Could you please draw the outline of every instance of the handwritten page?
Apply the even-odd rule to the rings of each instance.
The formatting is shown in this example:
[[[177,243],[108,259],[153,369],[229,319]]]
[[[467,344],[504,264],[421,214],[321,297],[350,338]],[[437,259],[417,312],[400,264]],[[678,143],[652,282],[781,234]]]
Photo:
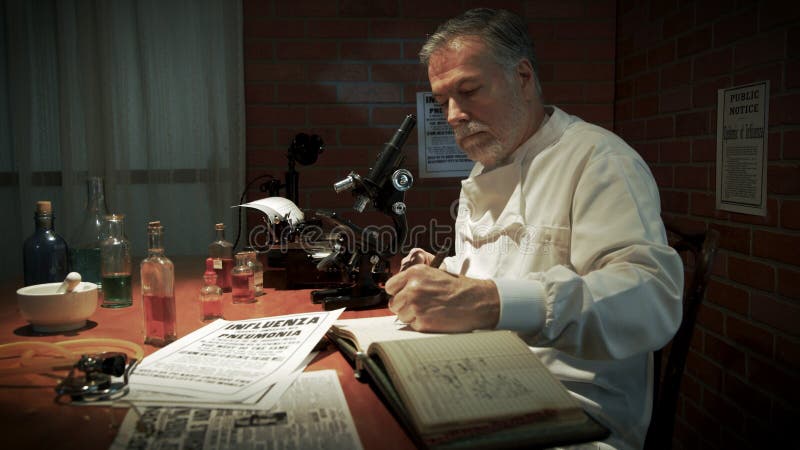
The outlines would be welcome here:
[[[400,395],[423,433],[451,427],[455,424],[499,420],[545,411],[580,410],[580,405],[537,358],[525,343],[508,330],[443,336],[430,339],[380,342],[370,347],[369,354],[377,353],[388,369]]]
[[[170,393],[232,402],[257,401],[255,395],[282,378],[290,376],[309,354],[345,308],[333,311],[308,313],[234,321],[218,320],[178,340],[143,359],[130,378],[131,389]]]
[[[395,340],[426,338],[441,335],[438,333],[424,333],[415,331],[405,324],[398,321],[396,315],[355,319],[344,319],[335,321],[330,332],[336,335],[346,337],[355,342],[359,351],[365,352],[373,342]]]
[[[268,197],[247,203],[233,206],[234,207],[243,207],[252,208],[260,211],[266,215],[270,223],[280,222],[286,219],[291,225],[295,225],[304,221],[304,213],[291,200],[281,197]]]

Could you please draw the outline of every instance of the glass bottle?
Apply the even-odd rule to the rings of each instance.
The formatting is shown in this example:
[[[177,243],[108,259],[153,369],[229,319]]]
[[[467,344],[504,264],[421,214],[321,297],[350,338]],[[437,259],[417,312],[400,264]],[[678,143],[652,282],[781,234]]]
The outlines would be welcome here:
[[[66,241],[54,231],[54,216],[52,212],[52,206],[50,201],[37,201],[35,215],[35,232],[24,241],[23,249],[24,285],[29,285],[63,281],[69,271],[68,258],[68,247]]]
[[[69,241],[71,270],[80,273],[83,280],[101,285],[101,252],[100,248],[102,241],[106,238],[105,225],[105,218],[108,214],[104,191],[103,179],[99,177],[89,177],[87,181],[88,200],[85,208],[83,221],[73,233]]]
[[[249,258],[247,252],[238,252],[235,257],[236,265],[232,271],[232,297],[233,303],[251,303],[256,301],[255,297],[254,274],[252,269],[247,262]]]
[[[219,318],[223,318],[222,307],[222,299],[223,291],[217,284],[217,275],[214,268],[214,259],[209,257],[206,261],[204,276],[204,285],[201,289],[199,297],[201,304],[203,321],[214,320]]]
[[[216,240],[208,245],[209,256],[214,260],[214,269],[217,274],[217,284],[225,292],[231,292],[231,272],[233,268],[233,244],[227,241],[224,233],[225,227],[223,223],[217,223],[215,226]]]
[[[109,236],[101,244],[101,278],[103,298],[101,306],[109,308],[118,308],[132,306],[131,259],[131,252],[130,243],[125,234],[124,214],[112,214],[106,217],[106,228]]]
[[[263,274],[264,268],[262,263],[258,259],[258,255],[256,251],[249,248],[248,247],[245,251],[248,257],[248,264],[253,271],[254,277],[254,289],[256,297],[263,295]]]
[[[163,228],[160,221],[153,221],[148,223],[147,231],[148,235],[148,247],[147,256],[140,264],[141,286],[145,319],[145,336],[144,343],[156,346],[164,346],[177,339],[176,326],[176,305],[174,295],[174,267],[172,261],[164,255],[163,236]]]

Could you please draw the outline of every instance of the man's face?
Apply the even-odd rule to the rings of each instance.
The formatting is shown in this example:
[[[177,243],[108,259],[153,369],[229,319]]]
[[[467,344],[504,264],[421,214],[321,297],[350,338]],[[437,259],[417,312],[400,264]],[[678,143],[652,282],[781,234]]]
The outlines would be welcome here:
[[[463,37],[455,39],[433,53],[429,59],[428,72],[434,98],[444,109],[448,122],[454,130],[457,143],[471,160],[480,162],[489,169],[502,162],[532,134],[531,113],[527,103],[530,99],[530,89],[524,90],[522,86],[525,78],[516,73],[510,73],[491,58],[484,42],[474,37]],[[533,76],[526,80],[534,84]]]

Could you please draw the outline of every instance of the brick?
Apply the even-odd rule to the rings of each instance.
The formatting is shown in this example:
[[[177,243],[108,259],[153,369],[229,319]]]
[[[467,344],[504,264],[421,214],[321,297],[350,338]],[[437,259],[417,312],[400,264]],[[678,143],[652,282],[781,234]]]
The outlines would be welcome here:
[[[711,331],[717,334],[722,334],[724,331],[724,315],[719,309],[710,307],[706,305],[701,304],[698,313],[696,327],[705,331]]]
[[[339,87],[338,101],[342,103],[376,103],[399,102],[401,99],[401,88],[395,84],[377,83],[361,83],[356,85],[343,85]]]
[[[693,105],[695,108],[710,107],[716,108],[718,101],[718,90],[721,89],[731,87],[732,83],[730,76],[724,76],[714,79],[696,83],[693,84]]]
[[[788,339],[782,336],[777,336],[776,347],[776,361],[779,363],[796,371],[800,369],[800,343],[798,343],[796,339]]]
[[[744,414],[737,408],[733,402],[715,393],[710,392],[706,392],[703,398],[703,407],[707,412],[712,412],[716,421],[720,422],[723,428],[741,429],[744,425]]]
[[[613,40],[615,35],[615,28],[613,19],[608,21],[574,21],[558,23],[554,29],[554,39],[575,39],[598,40]]]
[[[778,299],[765,295],[754,295],[751,300],[751,316],[754,321],[762,323],[794,337],[800,336],[800,305]]]
[[[746,357],[744,351],[729,343],[712,335],[707,334],[705,338],[705,344],[704,355],[713,361],[726,369],[726,377],[728,372],[733,372],[740,376],[746,376]]]
[[[752,411],[769,411],[771,404],[770,399],[755,387],[746,382],[741,374],[733,374],[725,373],[724,382],[723,394],[728,398],[732,399],[734,403],[743,408]]]
[[[633,105],[633,113],[634,117],[643,118],[655,116],[659,113],[659,97],[656,95],[649,95],[651,96],[640,97],[635,99]]]
[[[688,212],[688,195],[684,192],[680,192],[664,190],[660,194],[662,212],[682,213],[684,214]]]
[[[642,120],[637,120],[635,121],[629,121],[618,123],[617,122],[616,133],[627,142],[632,143],[644,139],[646,135],[646,121]]]
[[[317,134],[324,142],[327,149],[330,149],[338,144],[337,133],[336,128],[332,127],[327,128],[318,126],[311,125],[308,129],[302,131],[310,134]],[[275,127],[276,142],[281,146],[281,151],[283,151],[290,146],[298,131],[296,127],[287,128],[285,127]],[[323,163],[327,158],[325,152],[320,158],[318,164]]]
[[[641,52],[627,57],[621,60],[621,67],[620,78],[627,78],[644,72],[647,68],[647,56],[645,52]]]
[[[738,43],[735,48],[735,53],[734,68],[737,70],[747,67],[774,61],[780,61],[784,59],[786,44],[785,35],[783,30],[779,30],[768,33],[763,33],[756,36],[752,39]]]
[[[754,35],[757,31],[757,19],[758,15],[755,8],[750,8],[722,18],[713,25],[713,43],[714,47],[721,47],[734,41]]]
[[[586,61],[614,61],[616,56],[616,51],[615,42],[612,40],[593,40],[591,41],[582,41],[584,49],[584,55],[582,59]]]
[[[800,194],[800,165],[795,164],[791,165],[783,165],[771,164],[768,166],[767,183],[767,191],[772,194],[783,194],[792,195]]]
[[[720,232],[719,247],[725,249],[735,251],[739,253],[746,254],[750,253],[751,236],[750,228],[745,227],[731,226],[731,224],[714,224],[710,227]]]
[[[281,60],[313,60],[336,59],[338,53],[337,42],[310,41],[277,41],[276,52],[277,58]]]
[[[774,335],[769,331],[761,327],[729,315],[726,318],[726,331],[725,335],[736,343],[748,349],[765,356],[772,356],[774,343]]]
[[[659,81],[659,72],[650,72],[641,75],[635,78],[634,83],[634,91],[635,95],[643,95],[649,93],[658,91]]]
[[[716,146],[717,144],[716,139],[708,139],[701,138],[692,140],[692,151],[691,162],[716,162]]]
[[[340,131],[341,145],[363,145],[374,146],[381,145],[389,140],[397,127],[370,127],[366,128],[356,127],[345,128]],[[371,164],[373,160],[370,160],[364,164]]]
[[[772,94],[770,100],[770,106],[769,123],[770,127],[781,125],[800,124],[800,112],[796,106],[800,101],[800,94],[778,95]]]
[[[585,102],[590,103],[601,103],[613,105],[615,92],[614,86],[614,82],[591,82],[584,84],[585,88]]]
[[[749,294],[746,290],[730,284],[712,279],[709,283],[706,294],[707,301],[725,308],[730,311],[744,315],[748,314],[749,308]]]
[[[243,25],[243,35],[245,39],[256,38],[300,38],[304,37],[305,31],[305,26],[303,21],[299,20],[287,20],[265,19],[261,18],[255,19],[245,18]]]
[[[651,167],[651,171],[659,188],[669,188],[674,187],[674,172],[672,166],[663,166],[659,166]]]
[[[800,159],[800,130],[784,130],[782,138],[782,159]]]
[[[372,76],[371,78],[373,82],[390,82],[394,81],[405,82],[410,82],[427,81],[427,74],[423,66],[419,64],[373,64],[371,72]]]
[[[786,88],[791,89],[800,87],[800,61],[788,61],[785,63],[786,69]]]
[[[773,27],[782,24],[796,22],[800,15],[800,5],[794,2],[764,2],[760,7],[759,11],[760,25],[762,29]]]
[[[249,84],[245,86],[245,97],[247,105],[252,105],[260,103],[272,103],[275,99],[275,87],[271,84]]]
[[[309,121],[316,125],[367,125],[369,120],[369,109],[366,107],[352,106],[323,106],[319,107],[310,107],[308,111]]]
[[[246,142],[248,146],[253,145],[270,145],[274,144],[274,128],[270,127],[247,127],[246,132]],[[249,158],[252,151],[248,150],[245,155]]]
[[[340,2],[339,15],[345,17],[394,17],[399,15],[399,6],[397,1],[391,0],[375,0],[366,2],[357,0],[343,0]]]
[[[658,117],[660,118],[648,119],[646,122],[646,135],[648,139],[669,138],[675,136],[674,127],[674,122],[672,117]],[[688,149],[686,153],[688,154]]]
[[[683,166],[679,166],[675,168],[675,188],[696,189],[708,189],[708,167]]]
[[[275,54],[273,41],[261,42],[255,42],[247,40],[244,45],[244,54],[245,64],[254,61],[252,60],[267,59],[273,59]]]
[[[659,97],[660,112],[664,113],[667,112],[676,112],[690,109],[692,105],[692,89],[688,86],[684,86],[673,90],[661,93]]]
[[[660,73],[661,89],[667,89],[689,84],[691,80],[691,63],[688,61],[680,61],[676,63],[660,68]]]
[[[320,104],[337,102],[336,93],[336,86],[332,85],[312,84],[301,83],[303,84],[281,84],[277,86],[277,102],[293,104],[309,103]]]
[[[713,194],[707,194],[696,192],[691,193],[691,214],[703,217],[715,218],[720,219],[725,219],[729,218],[729,213],[716,209],[715,198]]]
[[[585,44],[583,41],[575,40],[540,40],[535,43],[537,58],[554,62],[559,61],[579,61],[583,60],[586,53]]]
[[[800,230],[800,201],[788,199],[785,199],[780,201],[780,223],[781,227],[793,230]]]
[[[797,250],[800,246],[800,235],[796,234],[788,234],[756,230],[753,236],[753,255],[797,266],[800,266],[800,254]]]
[[[388,60],[401,58],[401,48],[399,43],[395,42],[367,41],[346,41],[341,44],[341,58],[345,60]]]
[[[760,66],[740,72],[736,73],[732,84],[736,86],[760,82],[766,80],[770,80],[770,89],[772,93],[780,89],[783,84],[783,65],[779,63],[764,66]]]
[[[398,125],[406,115],[415,113],[414,107],[384,106],[377,106],[372,108],[371,119],[371,123],[375,125]]]
[[[610,63],[605,63],[595,62],[593,63],[559,63],[555,64],[555,78],[560,81],[614,81],[614,65]]]
[[[730,48],[725,48],[705,55],[694,57],[694,63],[693,80],[697,81],[700,80],[719,76],[730,72],[732,67],[733,59],[733,54]]]
[[[645,161],[649,163],[654,163],[659,161],[659,151],[658,144],[654,143],[646,143],[637,143],[635,147],[636,151],[640,154]]]
[[[662,142],[660,145],[660,162],[690,162],[690,155],[691,145],[689,141],[683,140],[681,141],[674,141]]]
[[[761,358],[753,357],[748,360],[748,381],[752,384],[760,387],[785,401],[791,402],[796,404],[800,399],[800,391],[796,388],[800,380],[800,375],[797,371],[791,372],[781,368],[772,362]]]
[[[304,66],[300,64],[272,63],[258,63],[250,62],[245,65],[245,79],[247,82],[254,81],[303,81],[306,77],[306,70]]]
[[[444,19],[452,17],[463,12],[461,2],[450,0],[443,0],[435,2],[431,2],[427,0],[403,0],[402,12],[405,17],[412,17],[433,18]]]
[[[699,356],[694,352],[690,352],[687,358],[686,372],[691,374],[711,389],[717,392],[721,389],[723,372],[717,364],[711,362],[707,359]]]
[[[741,223],[758,225],[775,226],[777,225],[778,205],[776,198],[768,198],[766,205],[766,216],[762,216],[740,213],[730,213],[730,220]]]
[[[662,32],[664,38],[670,38],[688,31],[694,26],[694,8],[690,6],[688,7],[684,6],[677,11],[663,19],[664,20]]]
[[[679,37],[677,43],[677,58],[679,59],[683,57],[696,55],[711,48],[711,43],[712,35],[710,26],[693,31],[688,35]]]
[[[338,15],[338,2],[332,2],[328,0],[306,0],[302,1],[283,1],[275,2],[275,6],[277,15],[283,17],[301,17],[305,18],[312,17],[334,17]]]
[[[659,45],[647,52],[647,65],[649,69],[656,69],[675,60],[676,50],[676,44],[674,40],[671,40]]]
[[[400,18],[391,20],[375,19],[371,19],[370,37],[381,39],[421,39],[428,35],[433,33],[438,25],[438,21],[431,20],[407,19]]]
[[[704,135],[709,132],[709,121],[710,113],[703,111],[698,112],[690,112],[678,114],[675,119],[675,132],[676,136],[693,136]]]
[[[630,121],[633,117],[633,101],[626,99],[614,102],[615,114],[615,119],[618,124],[621,121]]]
[[[744,259],[732,256],[728,256],[728,274],[731,280],[759,289],[771,292],[774,290],[775,282],[775,269],[771,266],[757,261]]]
[[[369,65],[356,63],[306,63],[308,78],[309,81],[328,81],[332,82],[339,81],[368,81],[369,77]]]
[[[307,22],[308,36],[312,38],[369,38],[369,22],[365,20],[345,20],[339,19],[337,20],[310,20]]]
[[[257,125],[261,124],[266,125],[297,125],[305,123],[306,113],[304,108],[294,107],[266,106],[248,106],[246,109],[246,123],[249,125]]]

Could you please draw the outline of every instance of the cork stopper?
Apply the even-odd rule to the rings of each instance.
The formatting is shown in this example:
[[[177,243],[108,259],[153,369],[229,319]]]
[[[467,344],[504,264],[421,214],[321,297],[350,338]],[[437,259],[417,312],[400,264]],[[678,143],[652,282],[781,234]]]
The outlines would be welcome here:
[[[37,201],[36,206],[36,213],[41,214],[50,214],[52,211],[52,206],[50,201]]]
[[[224,230],[225,228],[225,227],[224,223],[218,223],[216,224],[215,225],[215,230]]]
[[[161,222],[159,221],[152,221],[148,222],[148,228],[162,228]]]

